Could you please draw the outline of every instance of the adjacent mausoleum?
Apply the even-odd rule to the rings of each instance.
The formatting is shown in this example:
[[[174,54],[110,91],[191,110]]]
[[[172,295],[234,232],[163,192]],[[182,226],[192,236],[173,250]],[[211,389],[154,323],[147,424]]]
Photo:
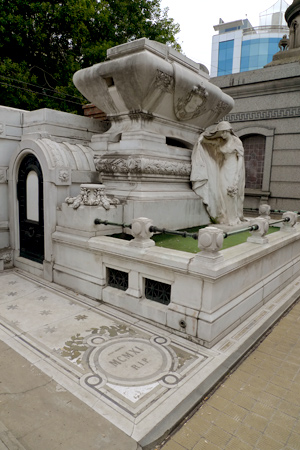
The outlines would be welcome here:
[[[232,111],[226,117],[242,140],[245,148],[246,180],[246,197],[244,207],[257,208],[260,203],[268,203],[274,209],[290,210],[300,211],[300,182],[299,178],[300,162],[300,102],[300,0],[295,0],[287,10],[285,16],[289,29],[289,38],[285,35],[279,45],[280,51],[275,54],[272,61],[262,69],[211,78],[212,82],[235,100],[235,105]]]

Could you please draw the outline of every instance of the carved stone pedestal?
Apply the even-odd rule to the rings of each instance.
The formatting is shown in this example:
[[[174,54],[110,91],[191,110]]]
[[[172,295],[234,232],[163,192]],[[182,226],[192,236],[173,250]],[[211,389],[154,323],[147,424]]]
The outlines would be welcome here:
[[[150,217],[155,225],[176,228],[198,225],[209,221],[201,201],[192,191],[189,183],[191,168],[191,151],[203,129],[219,120],[232,109],[233,100],[210,82],[206,67],[196,63],[163,44],[143,38],[108,50],[107,55],[110,60],[79,71],[74,76],[74,83],[86,98],[107,114],[110,125],[109,130],[102,134],[93,136],[91,146],[94,151],[96,168],[100,173],[108,194],[117,196],[124,203],[124,220],[129,221],[136,217]]]

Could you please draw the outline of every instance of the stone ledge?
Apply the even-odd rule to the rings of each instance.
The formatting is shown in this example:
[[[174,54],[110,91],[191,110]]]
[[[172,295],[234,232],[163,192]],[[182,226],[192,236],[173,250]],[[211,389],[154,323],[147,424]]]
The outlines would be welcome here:
[[[25,448],[13,435],[5,426],[0,420],[0,450],[26,450]]]
[[[246,188],[245,191],[245,195],[247,196],[268,197],[272,194],[271,193],[270,191],[265,191],[258,189],[254,189]]]

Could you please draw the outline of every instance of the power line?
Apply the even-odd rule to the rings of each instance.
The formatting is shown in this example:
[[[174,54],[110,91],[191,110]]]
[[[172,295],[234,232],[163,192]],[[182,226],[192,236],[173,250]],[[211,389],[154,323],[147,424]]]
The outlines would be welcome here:
[[[31,86],[37,87],[43,90],[45,90],[53,92],[60,94],[76,99],[81,100],[81,98],[79,97],[73,96],[65,93],[61,93],[55,89],[51,89],[43,87],[39,85],[26,82],[10,77],[4,76],[5,75],[0,75],[1,78],[3,78],[14,81]]]
[[[57,100],[64,101],[68,103],[72,103],[73,104],[82,106],[82,103],[75,102],[70,100],[54,96],[41,92],[39,92],[28,89],[13,85],[9,84],[5,82],[0,81],[0,84],[5,86],[8,87],[16,88],[17,89],[22,90],[33,93],[38,95],[42,95],[47,97],[56,99]]]

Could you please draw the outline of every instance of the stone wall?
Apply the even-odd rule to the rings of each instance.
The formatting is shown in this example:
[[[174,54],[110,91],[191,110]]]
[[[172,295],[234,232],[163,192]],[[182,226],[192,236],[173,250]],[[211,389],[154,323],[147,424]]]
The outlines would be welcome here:
[[[43,188],[45,199],[45,243],[46,255],[44,263],[44,269],[47,261],[51,266],[51,236],[56,224],[56,212],[66,196],[75,195],[80,191],[80,183],[98,181],[99,175],[95,170],[92,151],[87,145],[94,134],[103,133],[107,128],[106,123],[99,121],[93,121],[88,118],[53,110],[45,109],[33,111],[26,111],[0,106],[0,269],[9,267],[13,264],[25,269],[32,265],[37,275],[42,273],[42,265],[36,269],[36,263],[25,259],[21,265],[19,238],[19,204],[17,200],[17,187],[20,162],[26,155],[31,154],[37,158],[42,168],[44,179]]]
[[[5,107],[1,106],[0,109],[0,206],[0,261],[1,259],[1,254],[6,255],[10,244],[9,233],[9,211],[8,188],[8,169],[12,153],[17,147],[22,135],[22,122],[24,111],[12,108]],[[5,261],[6,265],[9,261]]]

